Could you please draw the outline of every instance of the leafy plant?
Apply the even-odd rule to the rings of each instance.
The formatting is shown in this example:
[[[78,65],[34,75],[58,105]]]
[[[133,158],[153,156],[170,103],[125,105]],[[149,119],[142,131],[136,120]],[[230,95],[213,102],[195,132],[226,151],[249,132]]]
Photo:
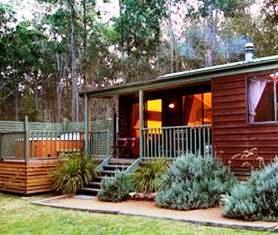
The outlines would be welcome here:
[[[129,195],[133,188],[133,186],[129,175],[119,171],[120,172],[117,172],[114,178],[106,178],[102,181],[101,186],[101,190],[99,191],[97,196],[100,201],[104,201],[119,202],[128,199]]]
[[[239,160],[242,162],[241,167],[247,167],[251,169],[253,169],[256,167],[257,167],[261,168],[265,166],[265,162],[263,157],[259,155],[258,150],[257,148],[251,148],[253,149],[248,150],[250,149],[245,150],[241,153],[236,154],[230,158],[229,163],[231,166],[233,163],[233,161]]]
[[[235,178],[224,165],[211,156],[201,157],[203,156],[196,156],[193,154],[187,154],[177,159],[170,168],[162,180],[161,187],[157,194],[156,201],[157,205],[161,207],[183,210],[202,208],[207,208],[215,206],[219,202],[221,195],[228,192],[235,182]]]
[[[225,200],[224,211],[224,215],[228,217],[232,217],[239,218],[247,220],[257,220],[278,221],[278,200],[277,202],[278,194],[278,162],[274,162],[273,164],[269,165],[262,169],[258,171],[253,171],[248,181],[236,184],[231,191],[231,193],[227,196]]]
[[[85,185],[89,183],[96,175],[96,163],[94,159],[80,154],[71,154],[67,156],[61,165],[54,173],[54,189],[59,192],[66,194],[71,193],[75,193]]]
[[[168,165],[167,161],[163,159],[158,159],[160,160],[155,160],[147,163],[144,165],[140,167],[133,173],[132,178],[134,183],[135,189],[137,192],[150,193],[157,191],[158,188],[159,190],[161,176],[166,173]]]

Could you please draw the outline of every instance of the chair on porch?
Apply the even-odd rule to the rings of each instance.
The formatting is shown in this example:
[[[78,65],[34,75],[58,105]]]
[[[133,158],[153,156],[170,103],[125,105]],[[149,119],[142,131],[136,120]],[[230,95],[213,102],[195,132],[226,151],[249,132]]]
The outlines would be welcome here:
[[[135,157],[133,155],[135,147],[136,138],[131,138],[127,137],[125,138],[118,138],[116,142],[116,146],[113,147],[113,157],[120,158],[131,158]]]

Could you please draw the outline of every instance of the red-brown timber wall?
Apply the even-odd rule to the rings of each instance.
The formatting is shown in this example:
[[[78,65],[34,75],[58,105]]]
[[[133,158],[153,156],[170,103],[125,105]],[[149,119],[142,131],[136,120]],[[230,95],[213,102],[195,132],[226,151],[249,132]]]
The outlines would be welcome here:
[[[263,157],[266,162],[273,160],[273,159],[278,152],[278,124],[248,124],[247,97],[247,76],[246,74],[228,77],[217,78],[212,81],[212,96],[213,122],[212,126],[213,130],[213,143],[217,156],[221,158],[224,162],[228,162],[232,156],[248,149],[249,150],[254,147],[258,148],[258,153]],[[231,162],[237,166],[241,166],[243,159]]]
[[[37,193],[48,192],[52,190],[53,178],[52,172],[56,169],[60,161],[57,159],[51,159],[47,160],[32,160],[26,163],[22,161],[0,161],[0,191],[7,192],[17,193],[22,194],[32,194]]]

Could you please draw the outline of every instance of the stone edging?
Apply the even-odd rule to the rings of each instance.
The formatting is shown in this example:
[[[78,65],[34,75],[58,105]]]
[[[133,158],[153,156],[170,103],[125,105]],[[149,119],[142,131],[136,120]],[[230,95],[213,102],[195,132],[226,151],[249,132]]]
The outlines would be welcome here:
[[[201,221],[186,219],[180,219],[169,217],[164,217],[148,215],[140,215],[126,212],[122,212],[117,210],[105,210],[93,209],[85,208],[74,206],[66,206],[60,205],[62,206],[49,202],[56,199],[61,199],[70,197],[73,195],[61,195],[63,196],[58,196],[47,199],[31,202],[33,204],[42,206],[46,206],[55,208],[72,210],[90,212],[94,213],[109,214],[115,215],[136,216],[146,218],[147,218],[176,221],[184,222],[205,226],[218,227],[222,228],[239,229],[247,230],[260,231],[277,232],[278,230],[278,225],[270,228],[267,228],[263,226],[244,225],[230,224],[215,222]]]

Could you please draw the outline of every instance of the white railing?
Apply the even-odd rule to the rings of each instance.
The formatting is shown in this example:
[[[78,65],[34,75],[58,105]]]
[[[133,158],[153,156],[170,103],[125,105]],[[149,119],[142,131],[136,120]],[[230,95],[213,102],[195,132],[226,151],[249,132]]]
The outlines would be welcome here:
[[[177,126],[157,128],[142,128],[141,132],[143,144],[142,145],[142,152],[143,158],[156,158],[160,157],[167,158],[175,158],[181,155],[189,152],[202,155],[210,154],[212,152],[211,125],[203,125],[201,126]]]

